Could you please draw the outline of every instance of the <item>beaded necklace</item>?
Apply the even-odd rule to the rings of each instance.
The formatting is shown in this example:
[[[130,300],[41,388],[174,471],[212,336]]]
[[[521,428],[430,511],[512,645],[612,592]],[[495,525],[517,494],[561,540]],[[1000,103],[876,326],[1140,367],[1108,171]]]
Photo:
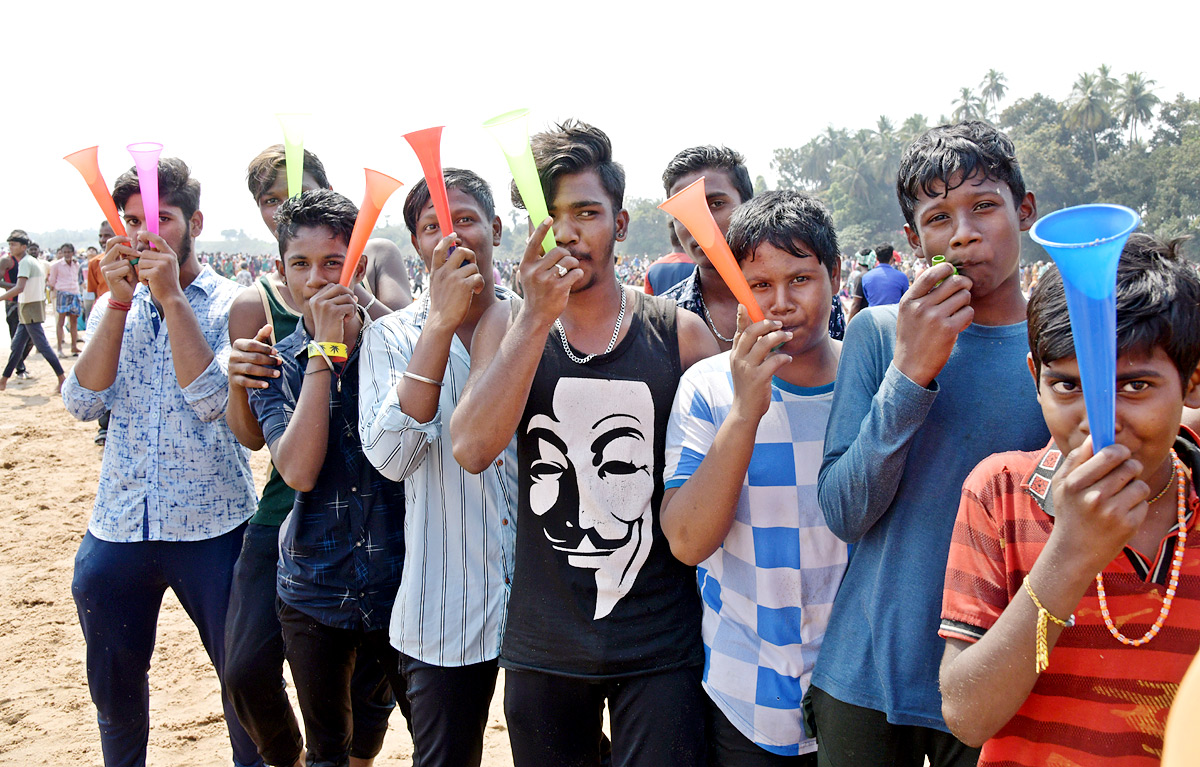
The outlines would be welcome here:
[[[1123,635],[1113,622],[1108,608],[1102,573],[1098,573],[1096,577],[1097,593],[1101,612],[1106,626],[1113,637],[1123,644],[1136,647],[1148,643],[1160,632],[1169,614],[1179,581],[1187,537],[1186,525],[1186,514],[1187,480],[1184,466],[1173,449],[1171,453],[1177,478],[1178,492],[1177,509],[1178,531],[1171,567],[1171,575],[1161,609],[1157,619],[1147,632],[1140,639],[1132,640]]]

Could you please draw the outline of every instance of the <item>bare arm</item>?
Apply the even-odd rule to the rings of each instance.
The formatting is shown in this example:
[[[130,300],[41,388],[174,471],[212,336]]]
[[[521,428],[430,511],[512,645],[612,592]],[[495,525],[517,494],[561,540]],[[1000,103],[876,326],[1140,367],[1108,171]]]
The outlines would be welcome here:
[[[721,351],[715,339],[704,322],[699,316],[690,311],[683,310],[677,313],[677,323],[682,370],[686,370],[699,361],[717,354]],[[739,307],[739,317],[742,310]]]
[[[368,282],[374,295],[388,309],[384,313],[407,307],[413,300],[410,282],[402,253],[397,245],[389,240],[378,238],[369,241],[363,250],[368,259]]]
[[[542,258],[541,242],[549,227],[548,218],[535,231],[529,241],[520,268],[526,299],[516,319],[508,326],[511,307],[506,301],[493,306],[481,319],[472,342],[471,373],[449,425],[455,459],[471,473],[480,473],[503,451],[516,431],[551,327],[566,305],[571,288],[582,275],[575,258],[564,248],[556,248]],[[556,268],[559,263],[569,272],[560,277]]]
[[[104,391],[113,385],[116,379],[123,337],[128,311],[114,308],[112,302],[127,304],[131,302],[137,282],[137,273],[127,259],[138,256],[127,237],[113,237],[108,242],[108,249],[100,264],[101,273],[108,286],[110,300],[96,328],[89,327],[90,338],[72,372],[81,387],[94,392]]]
[[[1124,446],[1112,445],[1092,457],[1090,439],[1068,455],[1054,482],[1055,527],[1047,543],[1027,576],[1041,604],[1053,615],[1064,620],[1074,612],[1093,578],[1113,559],[1146,518],[1148,486],[1137,478],[1143,469]],[[978,746],[994,735],[1016,714],[1031,692],[1040,674],[1035,667],[1038,609],[1023,587],[984,636],[975,644],[948,638],[940,670],[944,719],[954,735],[969,745]],[[1047,645],[1052,650],[1064,629],[1052,621],[1047,621]]]
[[[734,403],[696,472],[680,487],[667,490],[662,501],[661,524],[675,557],[685,564],[696,565],[708,558],[722,544],[730,530],[753,451],[758,425],[770,404],[772,375],[792,359],[788,355],[772,353],[771,349],[787,340],[791,335],[778,329],[778,322],[764,321],[750,326],[746,309],[738,306],[738,329],[730,359],[730,366],[734,384]]]
[[[866,299],[861,296],[855,296],[852,299],[849,311],[847,313],[847,322],[855,316],[859,312],[867,306]]]
[[[228,373],[229,383],[229,398],[225,417],[228,425],[239,443],[251,450],[260,450],[265,443],[260,424],[249,407],[246,388],[266,388],[266,377],[278,377],[280,363],[274,349],[270,346],[271,328],[256,287],[242,292],[234,300],[230,308],[229,329],[231,348]]]
[[[0,300],[10,300],[16,298],[24,289],[27,282],[28,278],[24,277],[19,277],[15,285],[1,296],[0,295]],[[12,285],[11,283],[5,283],[5,286]]]

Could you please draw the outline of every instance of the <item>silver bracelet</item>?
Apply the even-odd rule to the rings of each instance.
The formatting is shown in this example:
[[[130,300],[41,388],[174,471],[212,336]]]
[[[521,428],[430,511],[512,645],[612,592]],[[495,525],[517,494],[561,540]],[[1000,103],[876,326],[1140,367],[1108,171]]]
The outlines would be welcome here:
[[[405,371],[402,376],[412,380],[429,384],[440,387],[443,387],[443,382],[417,374]]]
[[[377,297],[373,295],[371,301],[363,307],[364,311],[369,311],[371,307],[377,303]]]

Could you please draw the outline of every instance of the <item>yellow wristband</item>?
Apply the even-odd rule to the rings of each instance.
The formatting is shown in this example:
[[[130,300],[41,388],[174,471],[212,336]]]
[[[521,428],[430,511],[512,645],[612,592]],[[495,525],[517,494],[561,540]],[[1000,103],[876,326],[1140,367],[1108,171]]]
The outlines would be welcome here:
[[[1027,574],[1023,582],[1024,588],[1038,610],[1038,615],[1036,627],[1036,644],[1035,673],[1039,674],[1047,668],[1049,663],[1049,654],[1047,634],[1048,622],[1052,621],[1063,628],[1067,628],[1075,625],[1075,618],[1073,614],[1065,621],[1053,615],[1043,606],[1033,590]]]
[[[330,359],[342,362],[346,360],[348,356],[347,346],[341,343],[327,342],[310,342],[307,347],[309,357],[326,356]]]

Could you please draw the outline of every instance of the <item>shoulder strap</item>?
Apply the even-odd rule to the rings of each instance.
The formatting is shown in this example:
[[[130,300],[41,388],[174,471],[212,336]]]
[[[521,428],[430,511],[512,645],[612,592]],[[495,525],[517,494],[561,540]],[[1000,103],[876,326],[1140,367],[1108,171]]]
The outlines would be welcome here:
[[[255,281],[254,285],[260,298],[267,322],[271,327],[271,343],[273,347],[277,342],[271,308],[267,294],[267,289],[261,278]]]

